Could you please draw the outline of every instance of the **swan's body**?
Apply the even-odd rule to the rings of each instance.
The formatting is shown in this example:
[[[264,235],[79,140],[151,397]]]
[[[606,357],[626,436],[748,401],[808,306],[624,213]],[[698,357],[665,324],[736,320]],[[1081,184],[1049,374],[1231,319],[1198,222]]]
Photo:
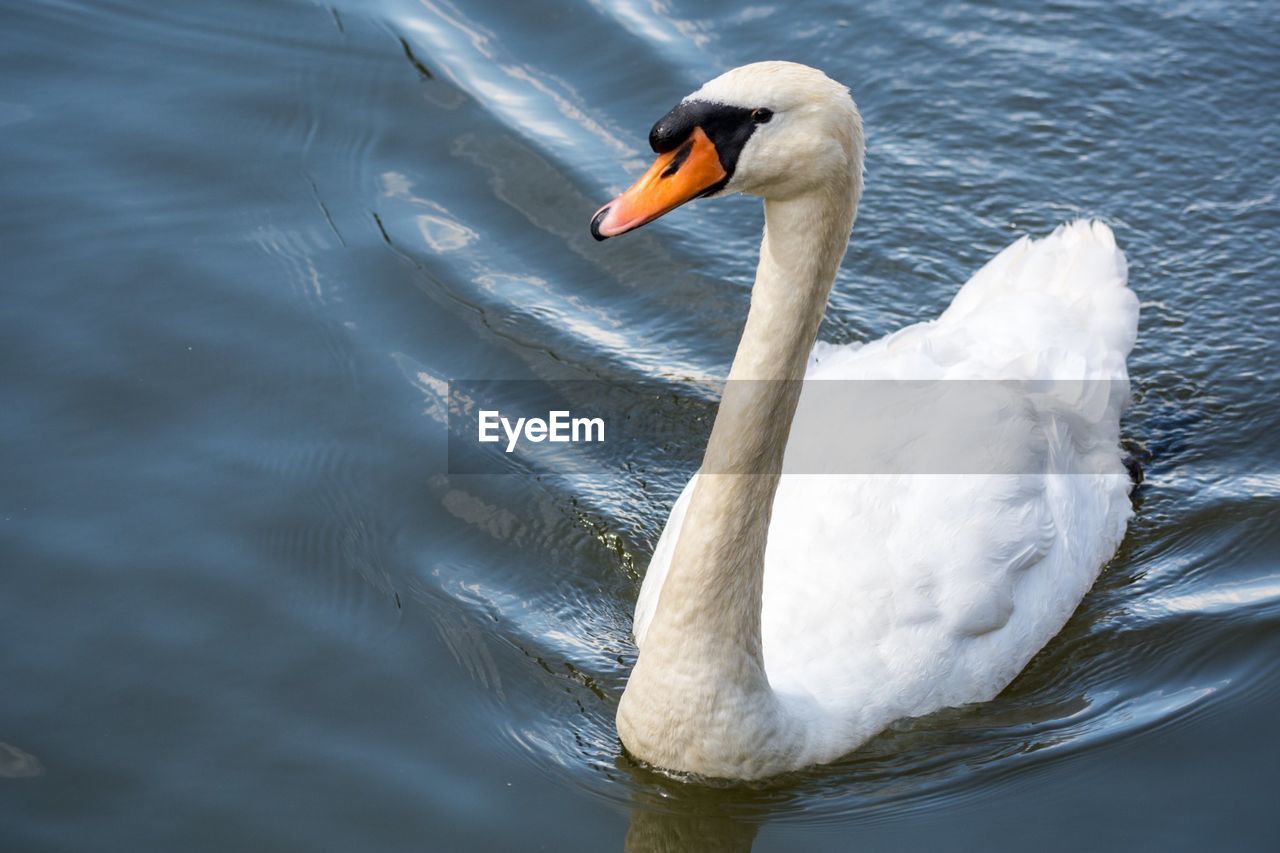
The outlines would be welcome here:
[[[1119,419],[1128,395],[1125,359],[1136,338],[1137,301],[1127,287],[1125,261],[1106,225],[1077,222],[1040,241],[1015,242],[973,277],[942,316],[859,347],[812,346],[861,188],[862,140],[857,112],[845,91],[814,70],[783,63],[763,63],[729,72],[689,98],[750,107],[754,99],[791,123],[742,143],[720,189],[765,195],[766,231],[747,325],[730,376],[736,399],[722,402],[703,467],[680,495],[657,546],[637,604],[634,632],[641,652],[617,714],[620,736],[633,755],[663,767],[720,777],[753,778],[839,758],[897,719],[994,697],[1063,626],[1121,540],[1130,512],[1130,481],[1119,449]],[[901,384],[879,411],[842,411],[863,466],[855,469],[844,445],[834,474],[782,474],[794,457],[812,455],[813,434],[792,435],[791,424],[816,423],[839,442],[844,424],[831,417],[814,385],[786,380],[984,380],[943,384]],[[963,394],[963,423],[913,415],[917,405],[954,392]],[[979,461],[959,474],[919,468],[940,447],[951,457]],[[640,216],[618,223],[607,207],[596,217],[606,237],[648,220]]]

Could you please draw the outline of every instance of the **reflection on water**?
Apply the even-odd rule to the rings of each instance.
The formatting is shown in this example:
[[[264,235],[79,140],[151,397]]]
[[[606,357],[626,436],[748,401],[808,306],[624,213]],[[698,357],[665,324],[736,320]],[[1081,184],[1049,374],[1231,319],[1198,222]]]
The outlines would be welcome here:
[[[624,847],[626,853],[682,853],[686,851],[707,851],[711,853],[744,853],[751,850],[759,825],[716,814],[711,810],[692,813],[670,813],[647,807],[638,807],[633,812]]]
[[[1084,830],[1143,847],[1268,849],[1280,640],[1276,371],[1273,251],[1280,228],[1273,160],[1277,25],[1265,3],[896,4],[441,0],[152,4],[63,1],[9,8],[0,38],[8,91],[0,93],[5,309],[0,314],[0,561],[0,684],[0,847],[26,850],[271,848],[652,850],[1079,849]],[[725,67],[767,57],[805,60],[852,84],[869,128],[868,190],[821,336],[836,342],[866,340],[941,311],[965,277],[1017,235],[1088,213],[1112,222],[1144,307],[1125,440],[1147,470],[1126,543],[1066,628],[996,701],[902,722],[841,762],[749,786],[667,778],[622,756],[612,718],[633,659],[630,609],[667,510],[699,455],[746,309],[761,219],[749,199],[692,206],[621,241],[595,244],[585,227],[593,211],[646,165],[646,129],[680,97]],[[659,439],[626,449],[594,448],[589,465],[531,456],[479,477],[447,474],[449,383],[458,379],[589,380],[658,388]]]
[[[27,778],[41,775],[44,771],[38,758],[10,744],[0,742],[0,778],[16,779],[21,778]]]

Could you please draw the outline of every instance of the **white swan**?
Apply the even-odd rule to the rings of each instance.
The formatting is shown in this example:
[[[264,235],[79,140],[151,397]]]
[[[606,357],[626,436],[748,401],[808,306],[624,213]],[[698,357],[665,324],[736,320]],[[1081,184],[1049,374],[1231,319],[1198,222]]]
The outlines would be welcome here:
[[[995,697],[1064,624],[1124,536],[1131,484],[1119,449],[1119,417],[1129,395],[1125,359],[1135,341],[1138,307],[1112,234],[1102,223],[1076,222],[1037,242],[1022,238],[996,256],[965,285],[943,315],[862,346],[814,345],[818,325],[851,229],[862,182],[863,140],[860,117],[847,89],[811,67],[768,61],[731,70],[693,93],[654,126],[650,139],[659,159],[637,183],[595,215],[591,230],[599,240],[631,230],[696,196],[742,192],[763,196],[766,224],[747,322],[729,375],[734,401],[722,400],[702,466],[675,504],[645,577],[634,620],[639,656],[616,714],[620,738],[634,757],[663,768],[725,778],[755,778],[837,759],[898,719]],[[879,473],[780,474],[785,462],[815,450],[791,432],[820,395],[792,380],[834,379],[992,380],[931,386],[966,389],[965,422],[911,417],[912,391],[883,411],[842,411],[834,436],[857,436],[857,454]],[[959,475],[918,471],[912,463],[937,449],[982,466]],[[815,402],[812,421],[832,435],[829,418]]]

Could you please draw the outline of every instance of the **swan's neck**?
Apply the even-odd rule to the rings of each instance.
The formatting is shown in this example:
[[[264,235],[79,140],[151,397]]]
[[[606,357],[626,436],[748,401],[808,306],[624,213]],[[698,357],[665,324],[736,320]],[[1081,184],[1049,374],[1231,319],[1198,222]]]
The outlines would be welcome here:
[[[619,709],[618,726],[624,743],[636,756],[661,766],[726,777],[749,778],[773,771],[762,763],[785,764],[800,746],[800,733],[778,704],[765,673],[760,636],[765,545],[783,458],[806,367],[836,271],[846,247],[857,201],[857,185],[852,185],[765,203],[766,225],[748,318],[652,623]]]

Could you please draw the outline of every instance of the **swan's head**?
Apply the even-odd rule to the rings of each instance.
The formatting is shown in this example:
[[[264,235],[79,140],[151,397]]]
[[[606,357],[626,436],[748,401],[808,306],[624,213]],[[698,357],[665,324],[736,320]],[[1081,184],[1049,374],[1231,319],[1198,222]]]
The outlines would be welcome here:
[[[596,213],[590,225],[593,236],[599,241],[638,228],[692,199],[740,192],[772,198],[785,198],[815,191],[858,192],[861,182],[863,139],[860,115],[846,87],[813,68],[790,62],[771,61],[751,64],[727,71],[684,99],[653,126],[648,140],[659,158],[635,184]]]

